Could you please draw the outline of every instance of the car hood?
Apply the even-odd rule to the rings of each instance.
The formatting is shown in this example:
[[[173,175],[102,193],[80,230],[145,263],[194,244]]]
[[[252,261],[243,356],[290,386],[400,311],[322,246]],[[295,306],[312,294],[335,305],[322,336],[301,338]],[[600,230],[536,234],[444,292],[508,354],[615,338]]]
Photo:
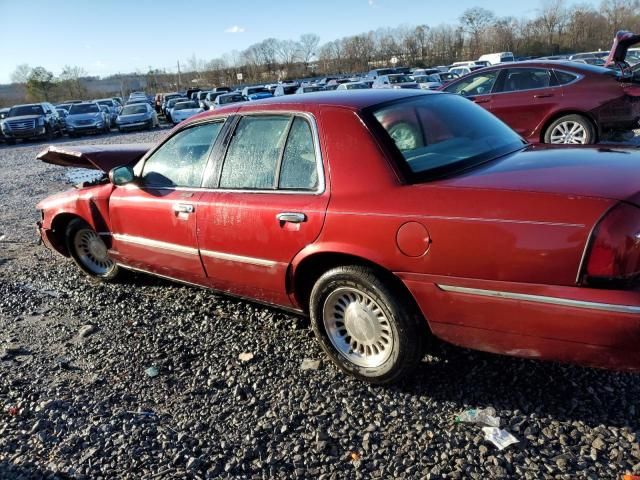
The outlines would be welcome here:
[[[153,144],[120,144],[118,145],[92,145],[70,146],[50,146],[37,155],[37,159],[47,163],[69,167],[76,167],[101,170],[107,172],[115,167],[132,163],[137,161],[148,151],[152,148]]]
[[[535,145],[511,154],[457,176],[441,181],[450,186],[487,189],[526,191],[563,195],[604,198],[631,202],[640,205],[640,149],[628,148],[618,148],[613,146],[587,147]]]
[[[45,115],[40,115],[36,114],[34,115],[27,115],[19,116],[7,117],[2,120],[4,121],[20,121],[36,119],[43,117]]]
[[[636,44],[640,43],[640,35],[638,35],[628,31],[618,31],[614,38],[612,47],[604,65],[607,66],[616,65],[614,64],[625,61],[626,56],[629,48]]]

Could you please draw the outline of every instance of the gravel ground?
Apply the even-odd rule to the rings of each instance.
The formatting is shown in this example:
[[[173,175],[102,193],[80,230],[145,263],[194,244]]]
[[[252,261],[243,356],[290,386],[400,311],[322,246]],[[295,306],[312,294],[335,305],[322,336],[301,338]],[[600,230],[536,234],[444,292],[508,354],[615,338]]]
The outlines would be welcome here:
[[[424,361],[414,377],[393,388],[372,387],[347,378],[325,360],[304,318],[142,275],[131,275],[119,283],[92,286],[71,263],[34,244],[37,200],[65,188],[62,168],[34,161],[42,143],[0,148],[0,479],[83,478],[126,479],[155,478],[321,478],[325,479],[414,478],[620,479],[622,473],[640,473],[639,376],[481,354],[444,345]],[[521,441],[501,451],[484,441],[480,426],[456,423],[455,416],[466,408],[491,406],[502,419],[502,426]],[[85,138],[80,143],[122,143],[155,141],[164,131]],[[301,369],[304,359],[320,360],[318,368]]]

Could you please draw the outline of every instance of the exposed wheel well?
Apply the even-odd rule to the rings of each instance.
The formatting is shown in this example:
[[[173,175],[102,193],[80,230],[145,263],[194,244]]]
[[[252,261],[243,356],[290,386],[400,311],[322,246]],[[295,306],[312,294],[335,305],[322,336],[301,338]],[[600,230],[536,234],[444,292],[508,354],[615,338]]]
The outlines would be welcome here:
[[[551,124],[560,118],[571,115],[577,115],[586,118],[591,124],[593,126],[596,138],[595,137],[595,142],[597,142],[601,134],[600,129],[597,123],[593,117],[588,113],[583,111],[573,110],[569,110],[556,113],[546,121],[543,127],[540,131],[540,142],[544,143],[546,131],[550,126]]]
[[[54,217],[51,224],[51,234],[50,238],[54,247],[60,253],[65,256],[69,256],[70,255],[67,249],[65,239],[65,235],[68,224],[75,219],[79,219],[85,221],[80,216],[68,213],[63,213]]]
[[[298,265],[295,275],[290,285],[298,303],[305,313],[309,313],[309,301],[312,289],[316,282],[323,274],[331,269],[339,266],[354,265],[358,265],[367,266],[375,270],[378,275],[406,297],[406,301],[412,302],[416,312],[421,312],[413,296],[401,280],[391,272],[380,265],[358,256],[340,253],[327,252],[312,255],[306,258]],[[428,325],[425,318],[425,325],[428,330]]]

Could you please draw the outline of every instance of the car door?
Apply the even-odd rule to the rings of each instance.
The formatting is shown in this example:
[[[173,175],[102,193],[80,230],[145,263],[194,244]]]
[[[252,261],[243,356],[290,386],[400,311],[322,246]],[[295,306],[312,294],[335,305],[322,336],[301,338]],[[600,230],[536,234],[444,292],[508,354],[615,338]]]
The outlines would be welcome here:
[[[526,138],[531,135],[539,124],[543,122],[561,99],[561,93],[558,88],[555,76],[550,69],[540,68],[510,68],[503,70],[503,76],[494,91],[491,112],[506,123],[519,134]]]
[[[315,120],[309,114],[277,113],[249,114],[238,117],[224,157],[219,163],[211,181],[211,189],[202,194],[202,207],[197,211],[198,239],[202,259],[210,285],[217,289],[275,304],[290,305],[291,301],[287,293],[286,278],[289,264],[298,252],[317,238],[323,225],[329,194],[325,186],[321,152]]]
[[[444,88],[444,91],[461,95],[478,104],[487,110],[491,110],[493,97],[492,93],[498,77],[499,70],[488,70],[468,75],[458,80],[453,82]]]
[[[201,284],[204,279],[204,270],[199,256],[196,233],[196,220],[202,195],[201,185],[205,168],[216,140],[224,124],[222,119],[189,126],[178,131],[135,167],[136,183],[115,188],[110,198],[109,209],[112,227],[114,257],[126,265],[170,277]]]

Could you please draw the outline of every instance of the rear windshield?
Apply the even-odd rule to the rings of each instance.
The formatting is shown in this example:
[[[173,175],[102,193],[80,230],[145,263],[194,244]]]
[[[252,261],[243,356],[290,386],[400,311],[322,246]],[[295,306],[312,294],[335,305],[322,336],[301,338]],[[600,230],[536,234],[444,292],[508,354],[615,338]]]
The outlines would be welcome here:
[[[120,114],[123,115],[142,114],[147,112],[147,108],[146,105],[142,104],[135,104],[133,105],[125,106]]]
[[[12,108],[9,112],[8,117],[22,116],[27,115],[43,115],[44,113],[43,109],[41,105],[25,105],[23,106],[17,106]]]
[[[220,96],[219,99],[219,103],[222,104],[232,103],[237,102],[245,100],[244,99],[242,95],[238,94],[239,95],[228,95]]]
[[[96,104],[73,104],[70,109],[69,114],[72,115],[77,114],[98,113],[100,110]]]
[[[188,101],[190,102],[179,102],[175,104],[174,109],[174,110],[189,109],[194,109],[199,108],[197,103],[193,101]]]
[[[396,83],[406,83],[414,81],[407,75],[390,75],[389,77],[388,75],[389,82],[393,84]]]
[[[410,173],[419,176],[444,174],[492,159],[523,147],[525,143],[516,133],[495,117],[479,106],[460,96],[447,94],[429,94],[398,101],[370,110],[374,117],[387,133],[402,156]]]

